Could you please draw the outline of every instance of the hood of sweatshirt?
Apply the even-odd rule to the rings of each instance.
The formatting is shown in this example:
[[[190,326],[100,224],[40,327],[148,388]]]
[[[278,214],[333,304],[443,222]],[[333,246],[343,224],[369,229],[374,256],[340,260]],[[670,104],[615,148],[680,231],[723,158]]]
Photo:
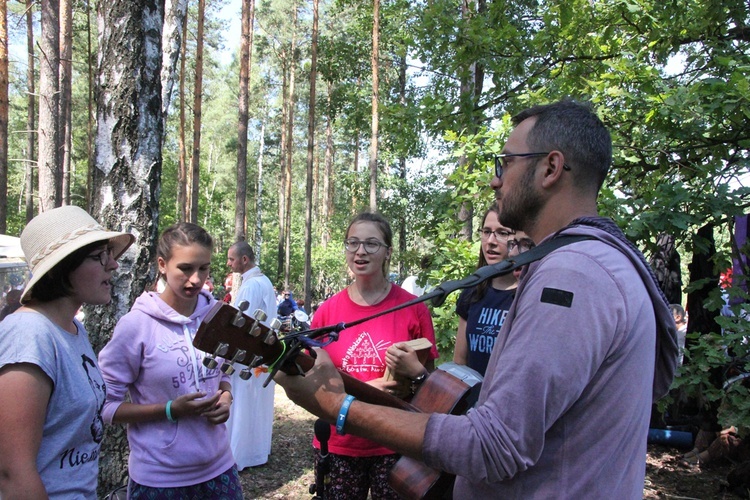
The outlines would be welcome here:
[[[199,321],[204,317],[215,301],[211,294],[205,290],[201,290],[198,296],[198,301],[194,312],[188,317],[182,315],[177,312],[160,298],[159,294],[155,292],[145,292],[137,298],[132,308],[132,310],[141,312],[158,320],[181,325],[187,325]]]
[[[611,219],[600,217],[583,217],[575,220],[557,234],[568,234],[592,236],[618,249],[627,255],[637,270],[647,289],[653,303],[656,322],[657,326],[655,368],[653,386],[653,397],[654,401],[666,395],[671,385],[678,362],[678,350],[676,326],[666,298],[660,288],[652,270],[641,253],[633,243],[628,240],[618,226]]]

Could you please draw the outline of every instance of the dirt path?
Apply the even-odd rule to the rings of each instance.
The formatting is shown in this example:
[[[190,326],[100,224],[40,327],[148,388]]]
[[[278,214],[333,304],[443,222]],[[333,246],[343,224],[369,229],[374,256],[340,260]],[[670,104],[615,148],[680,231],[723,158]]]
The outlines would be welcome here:
[[[241,474],[246,499],[310,499],[309,487],[314,481],[312,465],[313,459],[311,440],[315,417],[290,402],[282,389],[277,386],[275,396],[275,417],[271,455],[268,463],[263,466],[244,470]],[[722,488],[726,483],[726,477],[731,467],[728,462],[702,468],[679,465],[680,450],[652,444],[649,451],[643,499],[698,499],[702,500],[719,499],[737,499],[733,495],[723,492]]]

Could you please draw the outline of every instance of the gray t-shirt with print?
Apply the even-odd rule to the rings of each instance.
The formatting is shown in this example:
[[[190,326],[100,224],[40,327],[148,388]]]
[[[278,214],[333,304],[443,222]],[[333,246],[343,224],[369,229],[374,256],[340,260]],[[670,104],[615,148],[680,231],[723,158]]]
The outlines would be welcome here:
[[[0,368],[17,363],[28,363],[40,367],[53,383],[53,390],[48,404],[41,443],[37,459],[37,468],[50,498],[96,498],[99,449],[103,434],[101,411],[106,395],[105,385],[99,370],[96,358],[84,327],[77,321],[78,334],[69,334],[40,314],[32,312],[17,312],[0,321]]]

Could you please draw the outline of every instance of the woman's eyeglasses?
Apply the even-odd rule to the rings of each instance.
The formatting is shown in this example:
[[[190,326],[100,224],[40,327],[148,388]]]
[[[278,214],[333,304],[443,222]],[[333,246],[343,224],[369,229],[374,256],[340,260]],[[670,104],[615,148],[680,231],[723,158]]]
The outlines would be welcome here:
[[[366,240],[348,239],[344,241],[344,247],[347,252],[353,253],[357,251],[361,245],[363,246],[366,253],[371,254],[375,253],[382,247],[389,247],[385,244],[376,240]]]
[[[514,250],[512,249],[518,248],[518,254],[523,253],[535,247],[534,242],[529,239],[525,238],[520,240],[513,239],[507,240],[507,247],[509,251]]]
[[[113,248],[108,248],[102,251],[95,254],[87,256],[86,258],[98,261],[104,268],[109,264],[110,260],[114,258],[113,252]]]
[[[497,241],[502,242],[507,242],[512,235],[516,234],[505,230],[491,230],[487,228],[482,228],[477,231],[480,236],[482,240],[488,240],[494,234]]]

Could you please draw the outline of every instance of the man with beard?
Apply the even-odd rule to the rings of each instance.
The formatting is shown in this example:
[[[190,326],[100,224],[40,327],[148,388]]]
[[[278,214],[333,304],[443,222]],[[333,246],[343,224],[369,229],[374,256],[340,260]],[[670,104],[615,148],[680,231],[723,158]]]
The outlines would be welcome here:
[[[313,370],[304,377],[278,376],[291,399],[329,422],[337,423],[337,431],[367,437],[403,454],[422,460],[429,466],[457,475],[453,498],[642,498],[645,471],[646,441],[652,401],[668,392],[677,359],[675,328],[670,310],[645,260],[612,221],[598,216],[596,199],[612,159],[610,134],[589,106],[568,100],[525,110],[513,118],[515,126],[495,164],[495,176],[491,183],[500,207],[503,224],[525,232],[537,245],[560,234],[587,235],[590,239],[569,244],[530,264],[518,287],[516,297],[496,341],[476,407],[466,415],[420,414],[375,406],[346,396],[340,377],[320,351]]]

